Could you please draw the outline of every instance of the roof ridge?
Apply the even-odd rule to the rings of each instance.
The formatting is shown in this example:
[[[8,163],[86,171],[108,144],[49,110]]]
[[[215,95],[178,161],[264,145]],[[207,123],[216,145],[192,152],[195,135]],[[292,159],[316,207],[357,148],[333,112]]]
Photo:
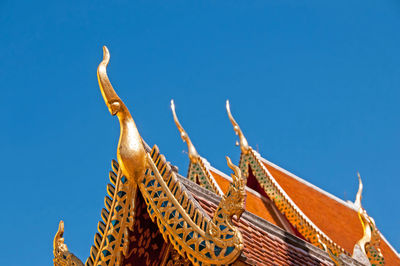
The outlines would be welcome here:
[[[353,205],[353,202],[349,201],[347,202],[340,198],[328,192],[304,179],[303,179],[287,170],[275,164],[261,156],[259,156],[262,161],[262,162],[266,163],[272,167],[284,173],[298,181],[319,192],[323,194],[354,211],[357,212]],[[397,251],[384,236],[382,232],[381,231],[379,232],[382,238],[385,242],[397,256],[398,257],[400,258],[400,254]]]

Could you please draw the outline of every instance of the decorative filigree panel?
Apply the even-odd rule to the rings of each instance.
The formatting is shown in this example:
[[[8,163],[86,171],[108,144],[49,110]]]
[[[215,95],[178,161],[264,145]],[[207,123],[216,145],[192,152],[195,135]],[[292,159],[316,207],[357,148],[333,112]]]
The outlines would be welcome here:
[[[110,182],[107,187],[108,196],[106,196],[104,201],[105,205],[101,212],[101,216],[102,220],[98,222],[98,232],[95,236],[94,243],[90,251],[90,256],[86,262],[86,266],[97,265],[121,265],[122,255],[127,255],[128,249],[128,230],[132,228],[134,221],[134,212],[135,204],[134,200],[136,195],[136,185],[132,184],[122,173],[117,162],[113,160],[112,163],[112,170],[109,174]]]
[[[146,174],[139,186],[148,206],[148,211],[152,219],[156,221],[161,232],[167,241],[167,236],[176,250],[183,256],[187,256],[195,265],[212,264],[225,264],[232,263],[239,255],[243,247],[241,234],[231,223],[231,217],[235,214],[239,216],[243,212],[243,208],[239,211],[238,205],[243,204],[244,199],[241,199],[234,204],[235,200],[239,198],[233,190],[229,196],[229,190],[226,196],[221,202],[220,207],[212,220],[207,216],[199,205],[189,195],[170,168],[163,155],[160,154],[156,145],[152,150],[148,160],[151,168],[146,171]],[[240,189],[244,190],[244,186]]]

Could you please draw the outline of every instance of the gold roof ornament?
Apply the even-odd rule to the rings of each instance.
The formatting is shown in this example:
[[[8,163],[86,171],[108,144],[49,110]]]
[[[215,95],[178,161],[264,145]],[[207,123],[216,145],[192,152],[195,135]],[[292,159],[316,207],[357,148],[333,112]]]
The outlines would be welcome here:
[[[233,263],[243,250],[243,240],[240,231],[232,224],[231,217],[235,214],[242,214],[239,210],[239,204],[243,210],[244,199],[236,196],[238,195],[229,189],[227,193],[221,200],[212,220],[207,216],[199,205],[193,201],[185,187],[181,184],[162,154],[160,154],[157,146],[154,146],[152,150],[148,155],[150,167],[142,181],[139,185],[140,190],[148,206],[149,215],[157,224],[162,235],[171,242],[180,255],[187,256],[194,265],[207,264],[212,264],[219,265]],[[234,182],[231,185],[233,191],[238,184]],[[238,191],[243,190],[239,186]],[[228,202],[232,204],[225,204]]]
[[[182,140],[187,143],[188,149],[188,153],[190,160],[192,163],[196,163],[200,157],[190,139],[188,135],[180,123],[176,114],[174,101],[172,99],[171,102],[171,108],[174,120],[175,123],[180,133]]]
[[[201,157],[197,152],[188,135],[180,123],[176,114],[174,101],[171,99],[171,108],[173,115],[174,120],[177,127],[184,142],[186,142],[188,147],[188,153],[190,161],[187,177],[190,180],[196,183],[198,183],[203,187],[215,193],[220,196],[223,196],[223,192],[209,170],[210,168],[208,161]]]
[[[246,153],[250,150],[249,149],[248,143],[238,124],[231,114],[229,100],[227,100],[226,103],[226,108],[228,116],[233,126],[233,128],[236,134],[239,138],[240,147],[243,154],[248,154]]]
[[[111,114],[118,117],[121,130],[117,151],[118,162],[113,161],[110,176],[111,183],[107,187],[108,195],[105,199],[105,208],[101,213],[102,219],[99,223],[94,245],[91,249],[91,254],[85,265],[120,265],[123,257],[127,255],[129,245],[128,236],[128,230],[132,230],[134,221],[135,198],[138,187],[146,203],[148,212],[152,220],[157,223],[158,228],[164,239],[169,241],[181,256],[187,258],[195,265],[216,264],[214,265],[229,264],[235,261],[242,251],[243,247],[243,241],[240,232],[231,222],[231,218],[235,213],[239,217],[243,211],[244,199],[239,195],[243,194],[244,187],[239,182],[233,182],[227,195],[223,197],[212,221],[180,182],[163,155],[159,153],[156,145],[149,153],[144,149],[143,142],[129,111],[114,90],[108,78],[106,70],[110,57],[108,50],[105,46],[103,59],[98,68],[98,78],[101,91],[106,104]],[[237,168],[234,175],[241,175]],[[194,160],[197,153],[191,152]]]
[[[101,213],[102,220],[98,223],[98,232],[95,236],[94,240],[94,244],[91,249],[89,257],[86,262],[87,266],[96,265],[121,265],[122,255],[127,255],[129,245],[128,240],[128,229],[132,228],[134,221],[134,211],[138,180],[144,176],[146,165],[146,154],[141,137],[138,131],[134,121],[128,109],[112,87],[107,74],[107,67],[110,59],[110,55],[106,45],[103,48],[103,59],[99,65],[97,71],[97,75],[100,89],[104,100],[111,114],[117,117],[120,123],[120,135],[117,150],[117,156],[118,162],[112,160],[112,167],[113,171],[110,172],[110,183],[107,187],[108,196],[105,197],[105,207]]]
[[[234,165],[227,156],[227,164],[233,172],[232,181],[226,194],[215,188],[209,189],[222,196],[221,200],[210,205],[204,199],[196,200],[197,196],[194,192],[200,192],[211,197],[216,195],[192,188],[187,189],[190,182],[180,178],[155,145],[151,150],[145,146],[132,117],[128,109],[112,87],[107,74],[107,68],[110,58],[109,50],[103,46],[103,58],[97,70],[98,81],[103,98],[111,115],[117,116],[120,124],[120,134],[117,149],[117,161],[112,160],[109,176],[110,182],[107,186],[107,195],[104,201],[105,207],[101,212],[101,220],[98,224],[98,231],[95,235],[93,245],[85,265],[92,266],[121,265],[137,257],[130,257],[132,244],[136,244],[136,238],[128,238],[134,233],[142,234],[137,229],[142,220],[135,221],[135,218],[141,217],[159,237],[161,233],[165,241],[163,248],[173,249],[177,254],[166,253],[162,261],[172,258],[168,263],[180,263],[198,265],[229,265],[236,262],[243,250],[243,238],[240,231],[232,222],[233,215],[240,218],[243,213],[246,194],[245,188],[250,168],[261,186],[277,208],[302,235],[313,244],[323,248],[334,258],[344,251],[315,226],[293,202],[268,171],[261,161],[259,154],[249,146],[239,126],[232,116],[228,100],[226,106],[229,118],[240,141],[241,153],[239,167]],[[209,165],[197,152],[176,116],[174,103],[171,103],[174,119],[182,138],[188,145],[190,164],[188,178],[193,180],[195,176],[203,175],[206,180],[202,185],[207,184],[212,187],[212,176],[208,170]],[[366,237],[369,241],[359,241],[369,257],[381,258],[379,247],[380,235],[372,218],[368,216],[361,206],[361,191],[359,197],[359,213]],[[69,252],[63,238],[64,224],[61,220],[53,242],[54,265],[83,265],[81,261]],[[217,206],[212,218],[207,214]],[[136,211],[148,212],[142,217]],[[154,223],[147,223],[151,218]],[[202,207],[207,208],[207,212]],[[379,263],[383,263],[383,258]]]
[[[241,170],[243,177],[247,179],[249,175],[249,169],[250,167],[256,179],[264,191],[273,202],[282,215],[283,214],[294,228],[306,239],[311,243],[316,246],[323,249],[328,248],[334,256],[339,256],[339,254],[344,253],[348,255],[343,248],[334,242],[313,223],[300,209],[291,199],[274,178],[261,161],[261,156],[249,146],[247,141],[238,124],[231,114],[229,101],[227,99],[226,107],[229,118],[234,128],[235,133],[239,136],[241,151],[239,166]]]
[[[120,123],[120,136],[117,151],[117,158],[122,171],[128,180],[136,180],[144,174],[146,165],[145,154],[146,154],[141,137],[138,131],[134,121],[128,109],[123,102],[118,96],[110,83],[107,73],[107,67],[110,57],[109,51],[105,45],[103,48],[103,59],[98,68],[97,73],[100,88],[105,102],[111,114],[117,116]]]
[[[362,252],[368,259],[371,265],[385,265],[384,258],[379,247],[381,239],[380,233],[376,226],[373,218],[369,216],[366,211],[362,206],[361,201],[362,197],[363,185],[361,177],[359,173],[357,173],[359,181],[359,186],[355,201],[354,206],[357,210],[358,214],[363,230],[363,235],[361,239],[357,243],[354,248],[353,257],[357,256],[360,257],[358,250],[359,248]]]
[[[361,208],[361,201],[362,197],[363,185],[361,177],[358,171],[357,174],[359,182],[359,185],[358,190],[356,196],[356,198],[354,202],[354,206],[357,210]]]
[[[67,246],[64,242],[63,233],[64,235],[64,222],[60,220],[58,230],[54,238],[53,245],[53,251],[54,257],[53,261],[55,266],[83,266],[83,264],[75,255],[70,252],[69,251]]]

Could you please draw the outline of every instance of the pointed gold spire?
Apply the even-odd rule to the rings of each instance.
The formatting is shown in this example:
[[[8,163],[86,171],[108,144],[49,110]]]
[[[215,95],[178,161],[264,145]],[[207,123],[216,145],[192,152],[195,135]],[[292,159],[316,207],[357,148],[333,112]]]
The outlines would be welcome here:
[[[103,60],[99,65],[97,71],[98,80],[101,92],[105,102],[112,116],[117,115],[120,123],[120,136],[117,151],[117,158],[123,173],[127,178],[135,181],[139,178],[143,177],[146,163],[146,153],[141,138],[134,121],[128,109],[112,87],[107,74],[107,68],[110,58],[109,52],[106,46],[103,46]]]
[[[380,247],[380,240],[381,238],[380,233],[376,226],[373,218],[368,215],[366,211],[362,206],[361,202],[362,196],[363,185],[360,174],[358,172],[359,183],[359,187],[354,205],[357,210],[358,214],[363,230],[363,235],[361,239],[357,242],[356,246],[358,245],[363,253],[367,256],[372,265],[380,265],[384,264],[384,258],[381,252]]]
[[[363,185],[360,174],[359,173],[358,171],[357,174],[359,182],[359,186],[358,191],[356,195],[356,198],[354,202],[354,205],[357,210],[361,207],[361,201],[362,197]]]
[[[173,115],[174,120],[177,127],[181,135],[182,140],[187,143],[188,148],[188,152],[190,160],[192,163],[196,163],[200,157],[190,139],[188,135],[180,123],[176,114],[175,109],[174,101],[172,99],[171,102],[171,108]]]
[[[64,235],[64,222],[61,220],[59,224],[58,230],[54,238],[53,245],[53,251],[54,257],[53,261],[55,266],[74,265],[79,266],[83,266],[83,264],[73,253],[69,252],[67,246],[64,242],[63,233]]]
[[[371,241],[371,230],[368,224],[369,222],[368,216],[366,212],[362,207],[361,201],[362,197],[363,185],[361,177],[358,171],[357,174],[359,182],[359,186],[358,190],[354,204],[354,206],[357,210],[358,214],[363,230],[363,236],[357,243],[360,247],[364,254],[366,254],[365,245]]]
[[[242,153],[247,154],[247,153],[249,150],[249,148],[248,143],[241,130],[238,124],[231,114],[229,100],[227,100],[226,103],[226,109],[230,120],[233,126],[233,128],[236,134],[237,135],[239,136],[239,140]]]
[[[57,232],[54,238],[53,243],[53,250],[55,258],[57,256],[56,251],[60,250],[61,251],[66,252],[64,251],[68,251],[68,249],[65,243],[64,242],[63,233],[64,235],[64,222],[61,220],[59,223],[58,231]]]

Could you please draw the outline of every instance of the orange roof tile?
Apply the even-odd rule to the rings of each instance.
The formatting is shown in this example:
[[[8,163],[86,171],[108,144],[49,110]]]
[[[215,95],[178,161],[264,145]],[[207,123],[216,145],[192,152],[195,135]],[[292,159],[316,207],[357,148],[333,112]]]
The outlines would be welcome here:
[[[326,234],[335,242],[341,246],[348,252],[352,254],[354,246],[361,238],[363,234],[362,227],[356,211],[343,201],[316,187],[297,177],[283,169],[264,159],[263,160],[264,165],[286,193],[308,218],[321,230]],[[247,190],[246,210],[258,216],[283,229],[285,229],[282,222],[271,207],[263,190],[253,184],[248,184],[252,189]],[[400,257],[385,239],[382,239],[380,247],[385,259],[387,265],[400,265]],[[227,191],[230,181],[227,176],[215,169],[211,169],[211,173],[223,191]],[[301,237],[297,232],[293,232],[297,237]]]
[[[271,174],[288,195],[309,219],[334,241],[351,254],[356,243],[363,235],[362,227],[356,211],[344,202],[325,192],[314,187],[306,182],[264,159],[263,163]],[[383,238],[380,247],[386,261],[387,265],[400,265],[400,257],[388,244]]]
[[[234,221],[235,225],[239,227],[243,237],[244,246],[243,255],[240,259],[246,264],[255,265],[334,265],[327,255],[323,256],[307,248],[304,241],[304,246],[298,245],[294,245],[287,239],[275,235],[270,231],[263,229],[259,227],[247,217],[243,217],[238,221]],[[212,217],[217,207],[217,205],[196,193],[192,194],[206,212]]]

